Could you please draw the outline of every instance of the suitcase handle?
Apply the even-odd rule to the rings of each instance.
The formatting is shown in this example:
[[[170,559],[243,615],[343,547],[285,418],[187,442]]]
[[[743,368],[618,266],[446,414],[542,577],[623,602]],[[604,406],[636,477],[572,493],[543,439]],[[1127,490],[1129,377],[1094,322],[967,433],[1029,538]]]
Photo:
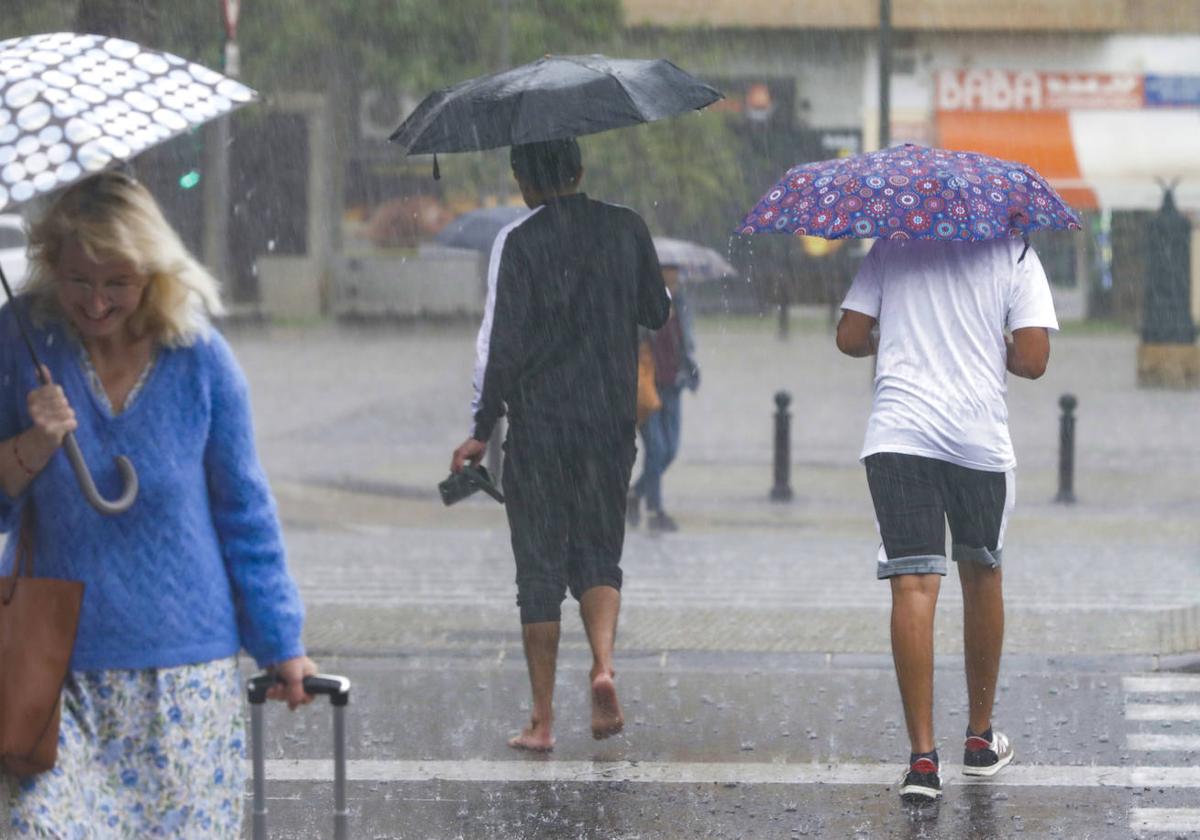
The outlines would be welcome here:
[[[347,677],[337,675],[320,674],[305,677],[303,682],[304,690],[311,695],[329,695],[333,709],[334,759],[334,840],[347,840],[349,816],[346,795],[346,769],[345,714],[349,701],[351,682]],[[256,840],[265,840],[267,816],[265,778],[265,755],[263,729],[263,710],[268,689],[283,681],[277,674],[261,673],[247,680],[247,693],[251,709],[251,748],[253,772],[253,792],[252,837]]]
[[[346,706],[349,702],[351,682],[347,677],[327,674],[318,674],[304,677],[303,684],[305,692],[311,695],[328,695],[333,706]],[[254,706],[265,702],[268,689],[274,685],[284,683],[281,676],[262,673],[251,678],[247,684],[248,701]]]

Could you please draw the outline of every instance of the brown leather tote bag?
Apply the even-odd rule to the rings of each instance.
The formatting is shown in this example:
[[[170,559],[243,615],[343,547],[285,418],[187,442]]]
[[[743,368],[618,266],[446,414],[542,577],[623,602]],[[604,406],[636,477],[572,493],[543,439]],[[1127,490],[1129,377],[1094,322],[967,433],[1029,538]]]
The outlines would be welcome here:
[[[51,769],[56,761],[63,688],[76,636],[84,587],[82,582],[33,577],[33,527],[32,504],[27,504],[22,516],[12,576],[0,577],[0,762],[5,770],[16,776],[28,776]]]

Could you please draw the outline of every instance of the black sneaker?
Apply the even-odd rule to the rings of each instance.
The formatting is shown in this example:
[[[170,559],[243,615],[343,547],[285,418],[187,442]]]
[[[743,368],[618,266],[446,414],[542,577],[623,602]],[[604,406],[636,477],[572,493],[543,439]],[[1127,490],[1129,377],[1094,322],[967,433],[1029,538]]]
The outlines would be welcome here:
[[[652,530],[667,532],[674,532],[678,530],[678,525],[674,519],[663,511],[656,511],[648,518],[647,523],[648,528]]]
[[[934,802],[942,796],[942,781],[938,764],[929,758],[923,757],[913,762],[905,772],[900,781],[899,795],[904,802],[911,804],[922,804]]]
[[[1000,732],[990,733],[983,736],[968,735],[965,742],[963,766],[962,773],[967,776],[989,777],[994,775],[1010,763],[1014,756],[1014,750],[1007,736]]]
[[[640,523],[640,496],[634,493],[627,494],[626,515],[626,521],[628,525],[635,527]]]

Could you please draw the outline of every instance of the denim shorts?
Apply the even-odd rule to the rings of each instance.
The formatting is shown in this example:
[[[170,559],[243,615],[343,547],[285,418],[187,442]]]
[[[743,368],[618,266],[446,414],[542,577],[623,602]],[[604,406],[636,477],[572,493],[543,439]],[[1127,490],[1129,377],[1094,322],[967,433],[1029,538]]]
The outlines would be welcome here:
[[[865,457],[864,462],[881,540],[876,577],[883,579],[905,574],[947,574],[946,523],[950,528],[953,560],[972,561],[994,569],[1000,567],[1004,534],[1015,499],[1015,472],[993,472],[971,469],[934,458],[882,451]]]

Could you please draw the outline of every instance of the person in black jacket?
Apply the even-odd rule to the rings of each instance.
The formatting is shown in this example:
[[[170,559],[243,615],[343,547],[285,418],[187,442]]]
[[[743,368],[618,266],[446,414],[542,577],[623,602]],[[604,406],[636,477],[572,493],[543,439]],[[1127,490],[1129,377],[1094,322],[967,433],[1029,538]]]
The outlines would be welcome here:
[[[508,742],[512,747],[548,752],[553,746],[553,696],[562,603],[568,590],[578,602],[594,659],[590,675],[593,737],[602,739],[622,731],[623,719],[614,683],[613,653],[622,581],[620,562],[625,530],[625,501],[635,454],[637,353],[638,326],[657,330],[668,318],[670,302],[649,230],[633,210],[593,200],[577,190],[583,171],[578,143],[573,138],[513,146],[511,168],[531,213],[500,231],[491,251],[485,315],[478,335],[473,428],[469,438],[453,452],[451,470],[482,460],[494,424],[503,413],[508,417],[503,483],[516,567],[517,596],[533,699],[530,724]]]

